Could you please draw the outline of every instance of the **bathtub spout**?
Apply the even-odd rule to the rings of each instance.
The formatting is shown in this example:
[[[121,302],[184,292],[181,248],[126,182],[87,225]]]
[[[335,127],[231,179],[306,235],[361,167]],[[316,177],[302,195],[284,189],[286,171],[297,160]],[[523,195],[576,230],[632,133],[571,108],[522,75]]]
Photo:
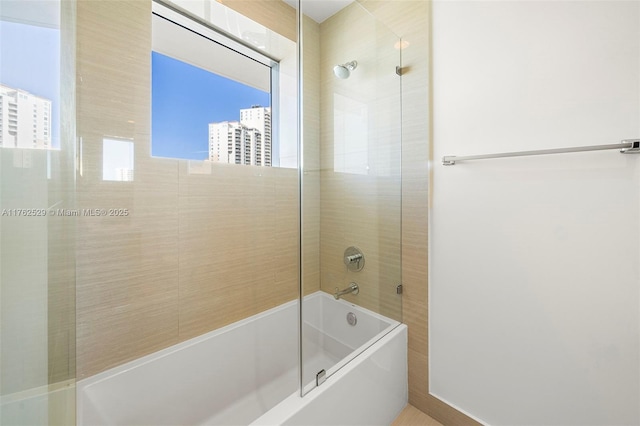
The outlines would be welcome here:
[[[339,290],[338,286],[335,289],[334,297],[337,301],[342,296],[348,294],[352,294],[357,295],[359,292],[359,287],[356,283],[352,282],[347,288],[343,290]]]

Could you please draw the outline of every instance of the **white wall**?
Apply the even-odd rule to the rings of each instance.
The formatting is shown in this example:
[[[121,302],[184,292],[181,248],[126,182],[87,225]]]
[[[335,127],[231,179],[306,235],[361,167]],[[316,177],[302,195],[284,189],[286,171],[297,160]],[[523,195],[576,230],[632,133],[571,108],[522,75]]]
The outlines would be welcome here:
[[[445,155],[462,155],[614,143],[626,138],[640,138],[640,1],[471,1],[435,1],[433,9],[434,140],[431,225],[430,327],[430,392],[487,424],[585,425],[590,424],[640,424],[639,208],[640,157],[610,151],[477,161],[443,167],[439,159]]]

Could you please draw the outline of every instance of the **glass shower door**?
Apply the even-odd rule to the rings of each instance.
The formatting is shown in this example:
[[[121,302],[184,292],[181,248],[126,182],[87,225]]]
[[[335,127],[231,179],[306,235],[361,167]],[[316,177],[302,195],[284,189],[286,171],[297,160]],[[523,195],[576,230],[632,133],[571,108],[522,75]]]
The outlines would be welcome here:
[[[306,9],[303,1],[301,5],[302,109],[302,242],[301,389],[302,395],[316,387],[401,321],[401,295],[398,287],[401,283],[400,241],[401,237],[401,169],[400,38],[382,24],[356,1],[325,20]]]
[[[0,318],[0,424],[20,425],[75,424],[75,240],[74,193],[75,185],[74,54],[75,38],[74,34],[75,2],[49,1],[3,1],[0,12]]]

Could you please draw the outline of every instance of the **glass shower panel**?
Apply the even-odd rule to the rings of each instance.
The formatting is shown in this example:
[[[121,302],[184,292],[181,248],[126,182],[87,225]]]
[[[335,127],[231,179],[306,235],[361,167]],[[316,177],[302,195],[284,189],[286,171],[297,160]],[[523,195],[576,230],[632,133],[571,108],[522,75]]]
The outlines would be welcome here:
[[[401,321],[401,240],[401,40],[356,1],[328,18],[319,17],[302,2],[301,11],[302,103],[302,259],[302,360],[301,389],[304,394],[328,377]]]
[[[22,425],[75,424],[75,217],[65,214],[75,212],[75,108],[74,104],[75,78],[75,3],[70,1],[3,1],[0,13],[0,177],[0,424]]]
[[[155,379],[129,385],[117,380],[101,380],[100,385],[111,383],[120,390],[108,394],[123,394],[136,386],[135,397],[156,391],[156,401],[172,398],[172,392],[179,387],[210,400],[203,404],[191,401],[203,411],[192,410],[172,423],[246,424],[297,389],[297,311],[294,306],[298,297],[298,206],[296,132],[296,43],[270,27],[283,20],[279,16],[261,25],[254,21],[281,2],[259,2],[258,9],[240,11],[214,0],[190,1],[124,2],[106,6],[101,2],[78,2],[78,70],[84,84],[79,86],[78,131],[82,141],[82,161],[77,194],[79,206],[119,212],[115,217],[81,218],[78,233],[78,348],[79,406],[86,422],[96,412],[108,419],[127,418],[122,423],[152,422],[164,410],[177,416],[171,406],[160,402],[153,411],[112,409],[107,399],[85,404],[97,373],[111,374],[122,365],[192,339],[227,342],[215,348],[213,356],[204,356],[189,370],[153,374]],[[266,312],[284,305],[282,326],[263,328]],[[256,57],[260,53],[275,62],[265,78],[252,72],[257,67],[269,71]],[[262,100],[254,100],[245,86],[267,93]],[[295,13],[290,9],[292,33],[295,37]],[[220,83],[221,91],[213,95],[212,81]],[[257,396],[269,389],[268,402]],[[238,10],[248,2],[231,2]],[[257,158],[274,160],[269,165]],[[207,392],[198,389],[204,382]]]

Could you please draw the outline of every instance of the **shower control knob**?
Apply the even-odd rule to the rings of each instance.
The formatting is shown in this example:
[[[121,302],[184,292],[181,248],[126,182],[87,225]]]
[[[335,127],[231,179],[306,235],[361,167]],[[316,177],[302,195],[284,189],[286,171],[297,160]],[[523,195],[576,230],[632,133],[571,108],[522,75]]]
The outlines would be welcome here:
[[[348,270],[356,272],[362,270],[364,267],[365,262],[364,255],[361,250],[354,246],[351,246],[344,251],[343,260]]]

